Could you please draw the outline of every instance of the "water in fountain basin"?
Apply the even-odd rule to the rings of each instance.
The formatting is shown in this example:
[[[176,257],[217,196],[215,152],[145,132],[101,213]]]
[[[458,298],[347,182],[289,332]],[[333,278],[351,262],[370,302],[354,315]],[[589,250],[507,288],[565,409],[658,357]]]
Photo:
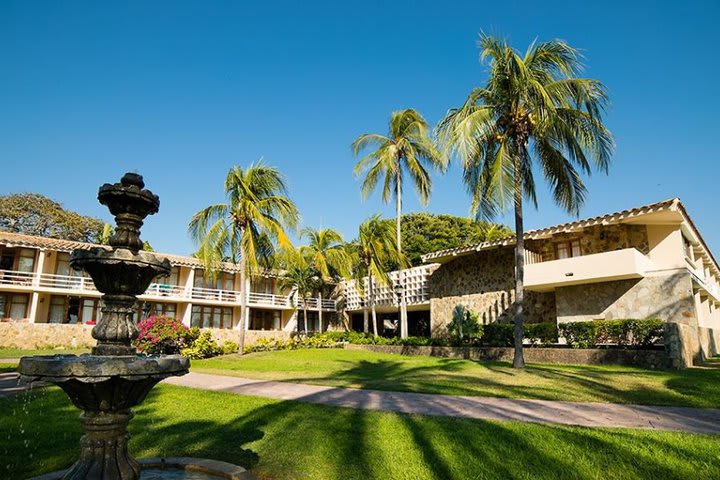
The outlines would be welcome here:
[[[215,475],[202,472],[173,469],[163,469],[158,468],[154,469],[141,470],[140,480],[223,480],[225,477]]]

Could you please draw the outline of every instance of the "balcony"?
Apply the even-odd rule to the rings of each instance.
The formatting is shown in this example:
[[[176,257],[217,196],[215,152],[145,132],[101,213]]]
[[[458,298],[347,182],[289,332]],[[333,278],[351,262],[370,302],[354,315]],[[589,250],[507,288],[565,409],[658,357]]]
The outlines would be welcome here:
[[[248,292],[247,305],[249,306],[283,308],[293,308],[289,296],[278,295],[276,294],[253,292]]]
[[[594,283],[644,277],[646,272],[652,269],[652,264],[649,258],[634,248],[619,250],[557,260],[530,264],[525,267],[525,285],[529,290],[540,291],[550,291],[555,288],[579,284]]]
[[[327,310],[334,311],[337,309],[336,305],[336,301],[331,299],[321,299],[322,310]],[[313,310],[319,310],[319,303],[320,299],[316,298],[309,298],[307,301],[307,308]],[[300,309],[305,308],[305,301],[302,299],[298,299],[298,308]]]
[[[720,286],[716,283],[711,275],[706,275],[703,269],[688,265],[688,268],[692,275],[698,285],[717,301],[720,301]]]
[[[0,287],[9,291],[27,292],[40,291],[59,294],[96,297],[101,295],[90,278],[82,276],[59,275],[53,274],[0,270]],[[241,293],[237,291],[196,287],[186,289],[182,286],[157,283],[153,283],[139,298],[143,300],[162,301],[180,301],[197,303],[220,304],[239,306],[241,297]],[[254,292],[249,292],[247,298],[247,305],[251,307],[259,307],[289,309],[295,308],[291,301],[291,296]],[[323,310],[336,311],[336,301],[331,299],[323,299],[321,304]],[[318,310],[319,306],[317,297],[308,300],[308,309]]]

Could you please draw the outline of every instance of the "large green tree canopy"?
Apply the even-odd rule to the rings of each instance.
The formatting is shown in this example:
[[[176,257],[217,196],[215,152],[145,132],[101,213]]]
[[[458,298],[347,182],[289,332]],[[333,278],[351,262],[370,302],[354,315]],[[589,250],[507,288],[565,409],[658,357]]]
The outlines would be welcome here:
[[[468,244],[494,240],[512,235],[512,231],[504,225],[473,220],[469,218],[461,217],[446,214],[412,213],[401,216],[401,226],[403,242],[403,252],[413,267],[422,264],[421,256],[427,253],[448,248],[453,248]]]
[[[82,215],[76,212],[65,210],[62,205],[42,195],[34,193],[18,193],[0,196],[0,231],[86,242],[99,242],[103,231],[103,222],[98,219]]]

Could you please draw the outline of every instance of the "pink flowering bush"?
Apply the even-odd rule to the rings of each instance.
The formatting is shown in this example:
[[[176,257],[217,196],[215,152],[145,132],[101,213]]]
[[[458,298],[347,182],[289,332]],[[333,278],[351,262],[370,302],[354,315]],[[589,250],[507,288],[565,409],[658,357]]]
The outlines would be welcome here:
[[[142,321],[138,325],[139,334],[133,343],[139,351],[146,354],[178,354],[184,348],[191,345],[193,341],[193,332],[181,322],[172,317],[162,316],[151,316]]]

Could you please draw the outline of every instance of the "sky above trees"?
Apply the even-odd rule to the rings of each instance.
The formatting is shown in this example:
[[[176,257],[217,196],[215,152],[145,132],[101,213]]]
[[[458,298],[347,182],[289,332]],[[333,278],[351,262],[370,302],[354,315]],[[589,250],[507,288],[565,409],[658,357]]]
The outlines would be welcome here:
[[[355,161],[349,145],[361,133],[386,131],[390,111],[413,107],[433,124],[487,78],[476,45],[480,30],[505,36],[522,51],[534,39],[563,38],[586,53],[587,75],[607,84],[612,104],[606,120],[618,143],[609,176],[595,175],[587,180],[589,198],[581,218],[680,196],[717,257],[720,253],[720,226],[717,222],[716,184],[720,178],[715,145],[720,99],[714,86],[720,68],[711,55],[720,9],[718,2],[606,2],[583,5],[579,2],[264,2],[257,6],[239,2],[74,2],[70,3],[7,1],[0,3],[0,51],[4,69],[0,79],[0,194],[36,191],[63,203],[66,208],[110,221],[108,212],[96,202],[97,187],[135,169],[145,176],[147,186],[161,197],[160,214],[147,219],[143,235],[159,251],[186,254],[193,248],[185,227],[194,212],[223,198],[223,178],[233,163],[244,167],[261,157],[284,173],[306,226],[337,228],[350,240],[361,221],[375,212],[391,218],[394,205],[382,205],[378,193],[361,202],[360,181],[351,174]],[[456,163],[444,177],[434,177],[434,189],[427,212],[467,215],[470,204]],[[538,184],[540,211],[526,210],[526,229],[572,220],[552,203],[545,184]],[[405,197],[404,212],[424,210],[413,194]]]

